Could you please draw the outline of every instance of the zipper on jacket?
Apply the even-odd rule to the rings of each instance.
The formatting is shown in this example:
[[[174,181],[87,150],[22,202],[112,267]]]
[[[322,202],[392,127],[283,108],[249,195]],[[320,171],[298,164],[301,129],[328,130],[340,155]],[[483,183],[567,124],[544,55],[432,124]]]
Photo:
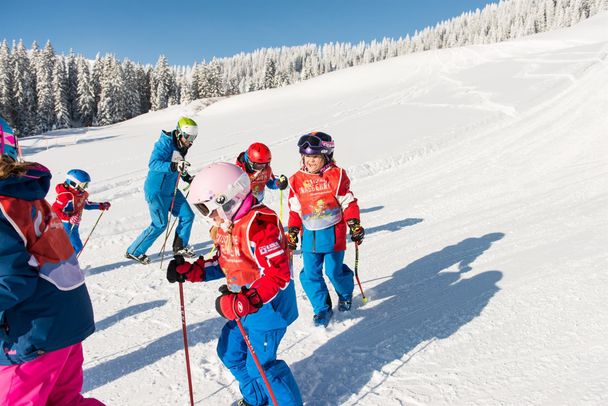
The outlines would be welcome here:
[[[315,253],[316,253],[316,230],[313,230],[313,237],[312,252]]]

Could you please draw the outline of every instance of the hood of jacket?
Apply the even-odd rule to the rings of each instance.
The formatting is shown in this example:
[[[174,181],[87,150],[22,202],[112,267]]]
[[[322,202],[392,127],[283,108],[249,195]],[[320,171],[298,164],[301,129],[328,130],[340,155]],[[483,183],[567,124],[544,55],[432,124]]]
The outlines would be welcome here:
[[[41,164],[33,163],[24,175],[11,176],[0,180],[0,195],[12,197],[29,201],[32,201],[44,198],[48,193],[52,176],[49,170]]]

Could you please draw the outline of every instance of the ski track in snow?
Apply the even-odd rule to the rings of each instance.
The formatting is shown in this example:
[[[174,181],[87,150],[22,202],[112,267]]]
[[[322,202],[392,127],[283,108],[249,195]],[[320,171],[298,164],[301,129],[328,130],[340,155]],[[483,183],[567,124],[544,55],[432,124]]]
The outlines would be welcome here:
[[[111,405],[186,404],[188,400],[177,287],[167,283],[160,265],[161,236],[150,251],[153,261],[149,266],[133,264],[122,256],[128,245],[150,221],[142,194],[148,156],[161,128],[169,129],[179,114],[192,114],[201,125],[201,135],[188,157],[196,170],[215,160],[231,160],[252,141],[260,140],[272,147],[274,173],[292,174],[299,164],[294,144],[300,133],[320,128],[336,136],[338,163],[347,168],[362,209],[362,223],[368,232],[361,248],[360,275],[369,302],[363,306],[357,286],[351,314],[336,314],[328,329],[312,328],[312,311],[296,277],[300,317],[287,331],[278,355],[289,363],[299,383],[306,405],[553,405],[608,404],[608,350],[605,343],[608,321],[605,297],[608,232],[608,143],[608,37],[606,12],[572,28],[500,44],[424,52],[333,73],[281,89],[243,95],[213,103],[201,101],[152,113],[109,127],[54,132],[22,141],[27,154],[50,167],[58,181],[70,167],[82,167],[92,172],[91,201],[112,200],[113,207],[103,218],[81,257],[96,312],[97,332],[85,341],[85,391]],[[223,322],[213,308],[219,282],[185,286],[188,332],[196,404],[230,404],[239,398],[238,384],[218,360],[214,349]],[[191,239],[200,254],[209,252],[208,226],[197,218]],[[98,215],[87,211],[80,231],[84,240]],[[265,203],[279,212],[279,192],[267,191]],[[350,246],[345,260],[352,268],[355,254]],[[301,256],[294,256],[294,271],[302,268]],[[287,219],[287,196],[283,194],[283,220]]]

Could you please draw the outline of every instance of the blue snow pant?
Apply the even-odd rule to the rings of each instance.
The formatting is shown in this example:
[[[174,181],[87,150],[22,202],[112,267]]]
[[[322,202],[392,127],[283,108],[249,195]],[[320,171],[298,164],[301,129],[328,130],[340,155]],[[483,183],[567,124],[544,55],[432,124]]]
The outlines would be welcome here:
[[[263,380],[250,353],[242,335],[235,321],[228,321],[223,328],[218,343],[217,352],[224,365],[228,368],[239,383],[240,392],[247,403],[254,406],[268,405],[272,403]],[[242,322],[250,341],[267,377],[278,404],[282,406],[299,406],[303,404],[298,386],[292,373],[288,366],[284,361],[276,359],[278,346],[287,328],[271,329],[260,329],[261,326],[248,326],[246,317]]]
[[[74,250],[77,256],[83,248],[83,244],[80,237],[79,232],[79,225],[75,224],[73,225],[66,221],[62,222],[65,230],[68,236],[69,236],[70,242]]]
[[[171,203],[173,199],[173,195],[167,196],[159,193],[151,195],[146,194],[146,200],[148,204],[151,217],[151,223],[128,248],[127,251],[136,256],[147,253],[146,252],[155,241],[165,230],[168,224],[168,213],[171,207]],[[176,234],[182,239],[184,246],[188,245],[189,240],[194,219],[194,214],[180,190],[175,194],[175,200],[171,214],[179,219],[176,230]]]
[[[318,314],[322,311],[330,310],[331,302],[328,289],[323,276],[323,266],[325,263],[325,271],[331,282],[340,300],[352,300],[352,296],[354,288],[354,273],[349,267],[343,264],[345,251],[336,251],[338,252],[322,253],[302,252],[303,257],[304,267],[300,274],[300,281],[305,292],[313,307],[314,314]]]

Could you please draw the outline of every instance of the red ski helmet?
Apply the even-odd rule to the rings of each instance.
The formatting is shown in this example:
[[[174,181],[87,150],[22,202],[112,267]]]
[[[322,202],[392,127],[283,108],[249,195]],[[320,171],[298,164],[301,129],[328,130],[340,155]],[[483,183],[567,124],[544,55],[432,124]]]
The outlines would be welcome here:
[[[249,162],[254,163],[267,164],[271,162],[272,157],[270,149],[266,145],[262,143],[252,143],[249,147],[246,153],[247,154],[247,158]]]

